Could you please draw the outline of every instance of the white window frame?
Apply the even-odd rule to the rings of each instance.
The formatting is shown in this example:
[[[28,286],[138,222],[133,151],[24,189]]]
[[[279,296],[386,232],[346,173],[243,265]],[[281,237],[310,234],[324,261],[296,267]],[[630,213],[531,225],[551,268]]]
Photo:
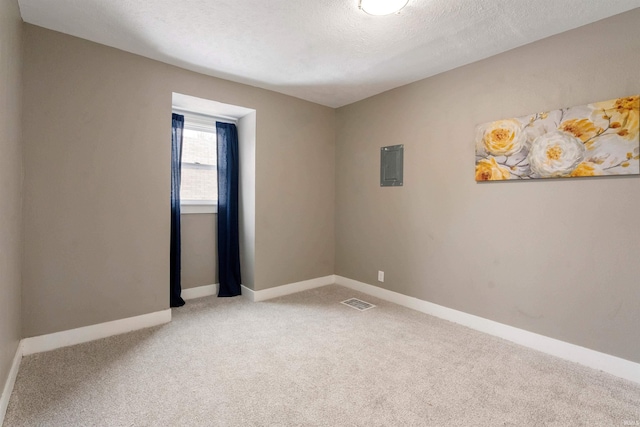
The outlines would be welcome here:
[[[185,129],[208,132],[217,134],[216,122],[235,123],[234,119],[185,110],[173,107],[173,112],[185,116]],[[186,200],[181,198],[180,203],[181,214],[204,214],[209,213],[217,214],[217,209],[218,205],[217,200],[213,201],[205,200]],[[188,167],[213,169],[213,166],[193,164]],[[181,167],[185,164],[182,162]],[[214,167],[217,169],[217,165]]]

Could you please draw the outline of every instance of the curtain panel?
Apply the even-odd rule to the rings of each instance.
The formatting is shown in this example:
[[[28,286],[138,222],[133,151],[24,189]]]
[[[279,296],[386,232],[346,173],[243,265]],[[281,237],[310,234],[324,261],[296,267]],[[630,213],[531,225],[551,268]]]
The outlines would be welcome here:
[[[181,244],[180,221],[180,192],[181,174],[182,148],[184,124],[184,116],[173,113],[172,118],[171,161],[171,232],[170,255],[170,307],[182,307],[185,303],[181,296]]]
[[[238,193],[239,183],[239,153],[237,128],[235,124],[216,122],[217,136],[218,184],[218,212],[217,217],[218,235],[218,243],[219,297],[229,297],[241,295],[241,283],[239,245]]]

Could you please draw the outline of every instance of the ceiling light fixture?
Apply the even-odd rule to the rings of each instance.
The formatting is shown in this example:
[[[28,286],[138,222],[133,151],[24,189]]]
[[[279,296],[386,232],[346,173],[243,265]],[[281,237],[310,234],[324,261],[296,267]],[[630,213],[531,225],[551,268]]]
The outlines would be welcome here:
[[[398,13],[401,9],[405,7],[409,0],[359,0],[359,8],[368,14],[377,16],[393,14],[394,13]]]

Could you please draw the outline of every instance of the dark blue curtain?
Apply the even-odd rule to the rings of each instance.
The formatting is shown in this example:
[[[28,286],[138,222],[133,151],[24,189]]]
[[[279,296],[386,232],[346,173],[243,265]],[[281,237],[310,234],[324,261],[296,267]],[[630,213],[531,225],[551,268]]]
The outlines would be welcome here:
[[[239,180],[239,159],[237,127],[233,124],[216,122],[217,133],[218,185],[218,210],[217,219],[219,286],[218,297],[229,297],[241,295],[241,284],[239,246],[238,194]]]
[[[170,255],[170,307],[182,307],[185,303],[181,296],[181,247],[180,224],[180,192],[181,170],[182,147],[184,123],[184,116],[173,113],[172,118],[171,159],[171,232]]]

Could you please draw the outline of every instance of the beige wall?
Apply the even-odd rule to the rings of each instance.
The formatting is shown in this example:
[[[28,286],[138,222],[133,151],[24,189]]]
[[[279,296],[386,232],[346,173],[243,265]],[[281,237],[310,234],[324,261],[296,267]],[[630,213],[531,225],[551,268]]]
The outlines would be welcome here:
[[[250,184],[240,197],[245,206],[242,256],[252,268],[243,272],[245,285],[259,290],[334,273],[631,360],[640,361],[640,299],[637,283],[640,272],[637,215],[640,204],[639,177],[476,184],[473,172],[473,127],[487,121],[639,93],[640,40],[635,33],[640,10],[634,11],[560,35],[335,110],[279,94],[194,73],[38,27],[25,25],[23,136],[25,155],[24,257],[22,301],[23,336],[33,336],[161,310],[168,308],[169,212],[169,120],[172,91],[255,109],[255,134],[252,149],[241,153],[241,160],[256,165],[240,178]],[[19,337],[20,265],[20,134],[12,124],[20,121],[20,29],[16,2],[2,0],[2,50],[0,99],[4,105],[0,132],[2,197],[15,202],[0,206],[2,241],[0,356],[0,375],[6,371]],[[205,252],[216,251],[202,236],[216,233],[204,214],[185,220],[184,231],[201,261],[187,258],[184,288],[208,284],[215,263],[204,264]],[[379,146],[405,143],[405,187],[379,188]],[[385,270],[386,283],[376,283],[376,270]],[[240,122],[240,130],[254,125]]]
[[[239,218],[240,228],[239,232],[241,273],[242,284],[251,289],[255,290],[255,268],[256,226],[256,151],[256,112],[252,112],[238,120],[239,156],[240,172],[239,181]],[[334,247],[329,248],[332,252]]]
[[[24,112],[25,176],[25,256],[23,298],[23,335],[32,336],[168,309],[169,244],[170,122],[172,91],[254,109],[257,117],[255,157],[255,290],[332,274],[334,269],[334,110],[287,96],[194,73],[97,44],[25,24]]]
[[[185,289],[209,285],[218,283],[217,266],[217,218],[215,214],[182,214],[181,219],[181,287]]]
[[[333,274],[334,267],[335,145],[335,110],[300,101],[293,103],[283,96],[271,105],[274,110],[256,108],[257,135],[255,161],[256,165],[255,262],[255,291],[284,284],[321,277]]]
[[[596,350],[640,363],[640,228],[638,222],[640,207],[640,176],[617,178],[488,183],[479,184],[474,181],[474,127],[479,123],[640,93],[640,38],[638,34],[640,8],[630,12],[508,52],[347,106],[337,111],[336,274]],[[379,147],[394,144],[405,144],[404,187],[379,188]],[[386,272],[384,284],[375,281],[378,269]]]
[[[22,242],[21,232],[22,190],[22,176],[21,117],[22,24],[16,0],[0,0],[0,386],[1,392],[9,372],[21,335],[20,301]]]

